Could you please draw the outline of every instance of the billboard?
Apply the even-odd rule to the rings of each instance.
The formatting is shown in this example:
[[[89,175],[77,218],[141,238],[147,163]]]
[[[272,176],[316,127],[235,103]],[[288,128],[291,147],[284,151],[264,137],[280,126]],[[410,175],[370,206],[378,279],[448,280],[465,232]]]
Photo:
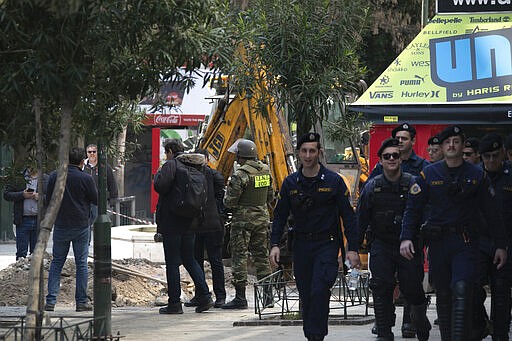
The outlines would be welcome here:
[[[354,104],[355,106],[408,105],[508,104],[512,104],[512,13],[477,13],[457,15],[438,15],[432,19],[419,34]]]

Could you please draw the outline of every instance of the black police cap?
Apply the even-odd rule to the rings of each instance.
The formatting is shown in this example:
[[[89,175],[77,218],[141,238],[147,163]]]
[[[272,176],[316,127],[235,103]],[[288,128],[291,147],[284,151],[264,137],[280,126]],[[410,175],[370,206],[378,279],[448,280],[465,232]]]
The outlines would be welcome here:
[[[429,138],[428,143],[428,145],[439,145],[440,143],[439,134],[437,134]]]
[[[460,136],[464,141],[465,137],[465,136],[463,131],[461,127],[457,125],[453,125],[444,129],[439,135],[439,139],[441,143],[448,138],[454,136]]]
[[[298,151],[303,143],[312,142],[320,142],[320,135],[317,133],[310,132],[301,136],[299,140],[297,142],[297,146],[296,148]]]
[[[495,133],[488,133],[481,139],[479,147],[479,151],[482,155],[482,153],[491,152],[499,149],[503,147],[503,140],[501,136]]]
[[[395,138],[396,138],[396,133],[400,131],[408,131],[410,134],[412,139],[413,138],[414,138],[416,134],[416,131],[414,127],[408,123],[403,123],[399,125],[392,130],[392,137]]]
[[[385,149],[389,147],[398,147],[399,143],[399,142],[397,139],[393,138],[386,138],[382,143],[377,153],[377,154],[380,158],[384,150]]]
[[[511,134],[507,136],[504,143],[505,149],[508,150],[512,149],[512,134]]]
[[[471,148],[476,151],[478,151],[479,150],[480,140],[476,138],[472,137],[470,137],[465,140],[464,145],[465,148]]]

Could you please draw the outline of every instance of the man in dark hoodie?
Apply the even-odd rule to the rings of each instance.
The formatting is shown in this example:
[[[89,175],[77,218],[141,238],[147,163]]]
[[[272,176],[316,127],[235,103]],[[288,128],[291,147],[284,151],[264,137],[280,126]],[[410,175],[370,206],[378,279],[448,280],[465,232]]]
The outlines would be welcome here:
[[[198,169],[202,168],[205,162],[204,156],[200,154],[184,154],[184,147],[180,140],[172,139],[165,142],[164,147],[167,160],[155,175],[154,182],[155,191],[159,194],[156,216],[157,230],[162,236],[166,267],[166,274],[168,285],[168,305],[159,310],[159,314],[183,314],[181,299],[181,285],[179,268],[182,263],[193,279],[195,286],[195,296],[197,300],[196,312],[200,313],[209,309],[214,305],[204,274],[195,258],[194,251],[195,233],[199,232],[198,227],[201,223],[197,218],[184,217],[179,215],[168,206],[172,201],[173,187],[178,185],[177,180],[180,176],[179,172],[185,171],[177,162],[183,162]]]
[[[208,166],[208,152],[203,149],[198,149],[195,151],[205,156],[205,164],[202,170],[206,178],[208,186],[207,195],[207,205],[205,217],[201,228],[201,232],[195,234],[195,256],[199,265],[204,273],[204,251],[206,250],[212,273],[213,290],[216,298],[214,308],[220,308],[225,302],[226,294],[224,268],[222,260],[222,252],[224,237],[224,223],[220,214],[223,209],[223,205],[222,201],[224,196],[225,184],[223,175],[219,172],[213,169]],[[183,305],[187,306],[198,306],[198,299],[195,297]]]

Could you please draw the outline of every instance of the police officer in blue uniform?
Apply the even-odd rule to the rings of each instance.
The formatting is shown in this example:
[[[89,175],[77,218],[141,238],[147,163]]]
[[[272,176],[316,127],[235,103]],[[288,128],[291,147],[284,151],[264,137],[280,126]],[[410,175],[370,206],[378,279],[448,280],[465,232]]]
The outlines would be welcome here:
[[[446,128],[439,134],[444,156],[444,161],[427,166],[410,189],[402,224],[400,253],[408,259],[413,259],[416,252],[422,252],[415,249],[413,241],[418,234],[418,227],[421,223],[421,234],[428,244],[433,279],[436,289],[436,304],[442,340],[465,341],[469,339],[470,319],[472,313],[473,293],[478,274],[477,268],[478,254],[479,212],[483,215],[488,222],[496,249],[493,262],[499,270],[504,266],[507,256],[505,248],[507,244],[503,226],[502,216],[488,178],[482,168],[464,161],[462,157],[465,136],[460,126],[454,125]],[[423,215],[428,205],[427,216],[425,224]]]
[[[405,122],[395,127],[392,131],[392,137],[397,139],[399,142],[399,146],[402,160],[401,167],[402,172],[406,172],[414,176],[418,176],[423,169],[430,163],[416,154],[413,149],[414,145],[416,142],[416,129],[410,124]],[[408,302],[405,299],[404,306],[404,310],[402,326],[402,337],[407,338],[415,338],[415,330],[410,318],[410,311]],[[381,174],[382,174],[382,164],[378,162],[370,174],[369,179]],[[376,333],[376,328],[372,329],[372,333]]]
[[[345,235],[348,243],[346,258],[353,267],[359,267],[360,261],[358,253],[358,232],[353,209],[349,201],[349,190],[341,177],[323,166],[319,161],[321,151],[320,136],[315,133],[307,133],[298,140],[297,147],[301,165],[298,171],[286,177],[282,185],[275,210],[272,226],[270,260],[274,267],[278,266],[280,259],[279,243],[289,215],[293,215],[295,223],[294,230],[293,269],[302,305],[303,329],[307,340],[323,340],[328,331],[328,319],[331,288],[334,284],[338,274],[338,269],[343,268],[343,259],[338,259],[339,251],[342,246],[340,227],[340,217],[343,218]]]
[[[419,340],[428,340],[431,326],[426,315],[427,301],[422,285],[423,273],[423,257],[418,253],[411,261],[400,255],[400,232],[403,213],[409,189],[413,182],[413,176],[400,170],[401,159],[398,139],[389,138],[384,140],[377,154],[383,169],[383,173],[369,180],[363,189],[358,202],[357,214],[360,232],[366,231],[366,237],[370,247],[370,260],[369,264],[371,275],[370,286],[372,290],[377,331],[377,340],[386,341],[395,339],[391,329],[395,322],[395,308],[393,304],[393,292],[396,284],[395,273],[397,273],[401,291],[410,305],[411,319],[416,329],[416,334]]]
[[[427,160],[423,159],[414,152],[413,147],[416,141],[416,129],[408,123],[402,123],[394,128],[392,131],[392,137],[398,140],[402,159],[401,168],[403,172],[409,173],[417,177],[425,167],[430,164]],[[382,173],[382,165],[378,162],[369,176],[370,179]]]
[[[498,201],[501,205],[506,232],[508,239],[508,261],[503,268],[497,269],[494,263],[494,258],[496,247],[486,220],[482,219],[482,226],[479,243],[480,251],[479,270],[480,280],[476,295],[475,322],[476,335],[479,340],[487,335],[484,303],[487,294],[483,286],[490,283],[491,295],[492,340],[509,340],[508,336],[511,317],[511,306],[512,264],[510,260],[512,249],[510,242],[512,238],[512,171],[505,162],[505,151],[502,137],[495,133],[489,133],[480,140],[479,152],[482,159],[484,169],[490,180]]]

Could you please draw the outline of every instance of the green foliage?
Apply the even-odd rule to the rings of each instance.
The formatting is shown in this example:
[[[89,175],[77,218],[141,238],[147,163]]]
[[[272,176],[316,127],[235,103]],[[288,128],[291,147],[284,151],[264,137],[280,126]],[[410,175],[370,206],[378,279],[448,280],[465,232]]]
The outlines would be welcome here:
[[[133,109],[133,104],[148,92],[158,88],[162,79],[173,79],[191,85],[190,77],[177,75],[176,69],[185,65],[189,75],[195,68],[208,63],[220,65],[230,52],[221,48],[227,42],[222,25],[226,19],[222,14],[227,4],[219,0],[185,0],[177,2],[170,0],[107,0],[103,1],[83,0],[63,1],[49,0],[4,0],[0,5],[0,89],[3,95],[0,101],[0,136],[3,142],[14,145],[21,143],[33,144],[34,137],[33,128],[32,102],[36,97],[42,101],[45,147],[51,148],[51,141],[58,140],[58,127],[62,100],[71,101],[73,108],[73,136],[92,135],[112,142],[125,124],[139,122],[142,116]]]
[[[330,102],[344,103],[347,94],[355,91],[355,84],[361,77],[364,70],[360,66],[356,50],[357,45],[361,42],[361,33],[365,24],[366,14],[366,2],[349,0],[256,0],[250,2],[249,10],[237,13],[236,27],[239,34],[239,42],[244,51],[241,58],[236,58],[228,72],[234,76],[234,83],[237,88],[246,90],[248,94],[262,92],[258,109],[264,114],[264,109],[272,97],[277,108],[283,108],[287,111],[289,120],[297,122],[299,134],[308,131],[315,123],[323,121],[328,116]]]
[[[367,83],[371,84],[391,63],[398,55],[412,40],[421,31],[422,2],[427,1],[429,4],[429,18],[433,17],[435,6],[435,0],[371,0],[370,3],[370,28],[366,33],[364,37],[363,43],[360,47],[361,54],[364,62],[368,68]]]

